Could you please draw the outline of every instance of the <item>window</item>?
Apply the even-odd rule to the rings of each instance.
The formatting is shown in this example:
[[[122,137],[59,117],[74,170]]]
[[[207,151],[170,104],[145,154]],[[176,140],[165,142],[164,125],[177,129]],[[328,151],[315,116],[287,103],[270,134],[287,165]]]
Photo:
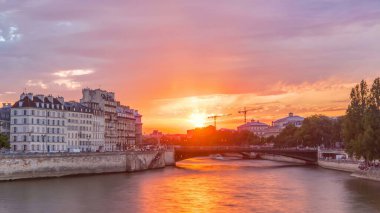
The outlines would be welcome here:
[[[27,119],[25,118],[23,120],[25,125],[26,123],[27,125]]]
[[[17,124],[17,119],[14,119],[14,124]]]
[[[27,110],[24,110],[24,115],[27,115]]]
[[[16,133],[17,131],[17,127],[14,127],[13,129],[14,131],[12,132]]]
[[[25,134],[24,136],[24,142],[28,141],[27,140],[27,136]]]
[[[17,142],[17,136],[14,136],[13,141],[16,142]]]
[[[17,115],[17,110],[14,110],[14,115]]]

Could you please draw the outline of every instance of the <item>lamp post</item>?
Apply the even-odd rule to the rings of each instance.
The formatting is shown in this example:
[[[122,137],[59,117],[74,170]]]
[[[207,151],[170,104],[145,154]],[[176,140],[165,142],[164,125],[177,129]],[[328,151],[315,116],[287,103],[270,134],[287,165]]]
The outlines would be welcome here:
[[[88,144],[87,145],[89,146],[88,151],[91,152],[91,146],[90,142],[91,144],[90,139],[90,135],[86,135],[86,137]]]

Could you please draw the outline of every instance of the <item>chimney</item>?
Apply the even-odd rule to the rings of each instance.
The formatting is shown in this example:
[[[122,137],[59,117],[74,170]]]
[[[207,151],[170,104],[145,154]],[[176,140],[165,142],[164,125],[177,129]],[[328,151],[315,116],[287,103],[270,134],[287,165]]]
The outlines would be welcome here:
[[[26,96],[25,92],[24,94],[23,92],[20,96],[20,100],[23,100]]]
[[[294,114],[291,112],[289,113],[289,117],[293,117]]]
[[[30,100],[33,100],[33,93],[28,93],[27,96]]]

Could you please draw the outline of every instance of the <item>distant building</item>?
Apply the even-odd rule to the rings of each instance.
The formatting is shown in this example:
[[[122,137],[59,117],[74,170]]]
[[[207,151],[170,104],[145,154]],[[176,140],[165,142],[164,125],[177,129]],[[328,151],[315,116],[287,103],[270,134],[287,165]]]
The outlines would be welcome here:
[[[289,116],[284,118],[279,119],[273,122],[273,126],[278,128],[283,129],[287,126],[291,124],[297,127],[301,127],[304,120],[304,118],[293,114],[294,113],[289,113]]]
[[[116,110],[117,114],[117,127],[118,139],[117,146],[119,150],[125,150],[128,146],[133,145],[135,145],[136,141],[136,127],[135,125],[136,121],[135,114],[135,110],[129,108],[131,107],[127,106],[122,106],[118,101]]]
[[[137,143],[141,143],[142,139],[142,127],[141,116],[137,110],[130,109],[129,107],[121,105],[115,98],[115,93],[99,89],[92,89],[86,88],[81,91],[83,96],[80,102],[89,108],[96,109],[100,110],[104,112],[105,122],[105,151],[117,151],[122,150],[128,145],[136,144]]]
[[[215,126],[211,126],[210,124],[210,126],[198,128],[192,129],[191,130],[187,130],[187,138],[190,139],[196,136],[203,135],[211,135],[215,133],[216,133],[217,130],[216,130]]]
[[[31,93],[22,93],[19,100],[11,108],[11,124],[10,142],[12,151],[33,152],[62,152],[67,150],[67,140],[66,136],[67,130],[67,125],[65,116],[64,99],[63,97],[58,97],[39,95],[32,96],[34,95]]]
[[[10,120],[11,106],[13,106],[9,103],[3,103],[2,109],[1,107],[0,110],[0,134],[3,134],[9,136],[10,134]]]
[[[238,131],[248,131],[254,133],[256,135],[261,137],[262,136],[265,134],[265,130],[269,128],[270,126],[264,123],[257,121],[252,120],[252,121],[237,127]]]
[[[142,126],[143,126],[142,120],[142,116],[143,115],[139,114],[138,110],[135,110],[134,114],[135,118],[135,132],[136,140],[136,144],[142,144],[143,136]]]
[[[266,129],[265,129],[263,134],[262,137],[266,137],[265,138],[273,136],[276,137],[281,132],[282,128],[271,126],[269,127]]]

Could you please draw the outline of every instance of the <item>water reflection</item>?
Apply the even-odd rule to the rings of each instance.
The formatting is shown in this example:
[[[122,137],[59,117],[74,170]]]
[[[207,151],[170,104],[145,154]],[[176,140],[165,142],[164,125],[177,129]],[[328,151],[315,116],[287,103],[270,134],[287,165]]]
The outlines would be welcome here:
[[[0,183],[0,212],[147,212],[375,212],[380,211],[380,202],[379,198],[380,184],[376,182],[358,180],[344,173],[323,169],[311,166],[300,166],[268,161],[244,161],[238,160],[220,161],[203,158],[189,160],[179,163],[177,167],[130,174],[119,174],[22,181]]]

